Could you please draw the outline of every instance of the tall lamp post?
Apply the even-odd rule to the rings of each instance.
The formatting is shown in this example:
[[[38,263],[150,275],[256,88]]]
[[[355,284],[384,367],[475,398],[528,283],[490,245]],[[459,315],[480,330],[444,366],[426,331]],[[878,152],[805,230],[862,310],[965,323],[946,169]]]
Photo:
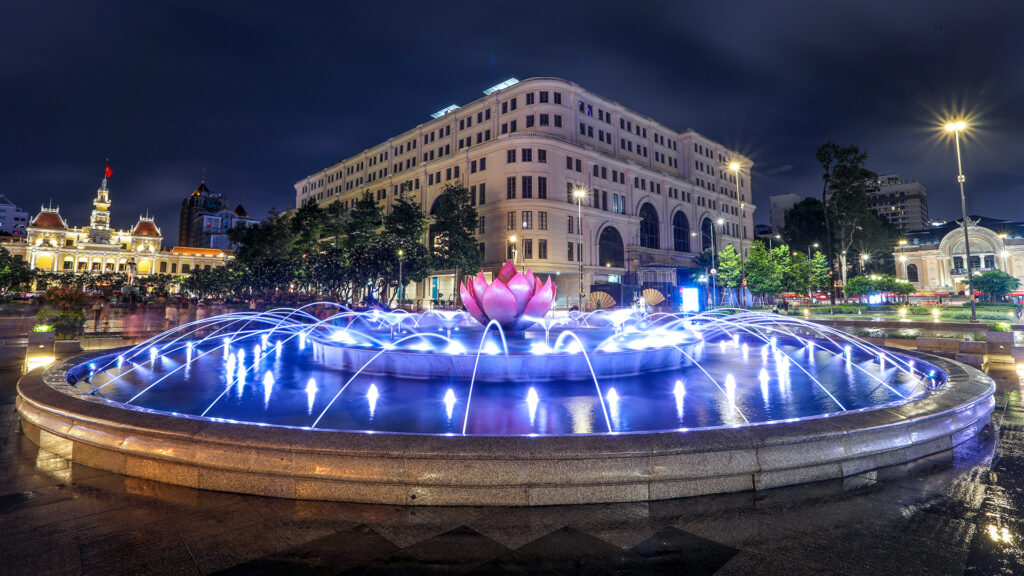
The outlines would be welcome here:
[[[739,248],[741,263],[741,278],[739,294],[740,294],[740,307],[743,307],[744,301],[744,292],[746,287],[745,266],[745,260],[743,248],[743,237],[745,233],[744,217],[745,207],[745,202],[741,202],[740,209],[740,221]],[[728,169],[733,172],[736,186],[738,193],[741,165],[739,162],[733,161],[728,165]]]
[[[515,268],[517,257],[517,238],[514,234],[508,237],[508,242],[511,246],[512,256],[512,263]]]
[[[819,243],[815,243],[812,245],[807,245],[807,256],[809,281],[808,286],[808,304],[809,306],[813,304],[812,289],[812,285],[813,278],[812,269],[810,265],[811,261],[811,249],[812,247],[816,249],[819,247]]]
[[[403,276],[403,272],[404,250],[400,248],[397,253],[399,260],[399,282],[398,291],[399,306],[401,309],[404,293]]]
[[[579,250],[577,255],[578,263],[578,308],[581,313],[584,310],[582,305],[584,286],[584,273],[582,247],[585,241],[579,242]],[[587,195],[587,189],[578,186],[573,189],[573,197],[577,202],[578,211],[577,228],[578,235],[583,239],[582,208],[582,201]]]
[[[971,322],[977,322],[975,299],[975,295],[973,285],[973,273],[968,232],[968,217],[964,189],[965,177],[963,173],[962,166],[959,139],[960,132],[966,128],[966,123],[963,121],[949,122],[945,126],[945,131],[953,133],[954,137],[957,161],[958,174],[957,179],[959,186],[963,220],[962,221],[964,236],[964,241],[966,256],[966,271],[968,279],[969,296],[971,311]]]
[[[719,217],[716,221],[717,227],[717,233],[716,231],[716,227],[712,225],[712,244],[713,252],[717,255],[717,241],[721,234],[724,223],[724,219]],[[716,287],[717,284],[717,274],[713,274],[713,280]],[[714,257],[713,259],[713,266],[714,264]],[[724,289],[723,291],[723,297],[724,295]]]

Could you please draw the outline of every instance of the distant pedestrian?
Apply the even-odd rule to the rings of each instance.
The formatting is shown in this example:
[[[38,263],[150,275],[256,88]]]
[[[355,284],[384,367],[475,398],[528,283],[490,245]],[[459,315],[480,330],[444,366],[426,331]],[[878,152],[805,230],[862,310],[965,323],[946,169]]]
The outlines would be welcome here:
[[[97,298],[94,302],[92,309],[94,316],[94,329],[98,332],[100,318],[103,312],[104,307],[103,302],[101,298]]]

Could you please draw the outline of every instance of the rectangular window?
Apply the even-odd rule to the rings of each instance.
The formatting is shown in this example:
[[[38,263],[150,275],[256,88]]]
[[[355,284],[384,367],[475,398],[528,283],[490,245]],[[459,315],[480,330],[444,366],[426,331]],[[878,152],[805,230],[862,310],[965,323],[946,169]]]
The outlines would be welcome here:
[[[516,177],[510,175],[507,179],[507,199],[516,199]]]
[[[526,148],[521,150],[522,162],[532,162],[532,149]]]
[[[167,267],[168,263],[166,261],[162,261],[160,264],[160,273],[166,273],[167,271]],[[66,268],[70,268],[69,263],[70,265],[70,262],[66,262]]]
[[[533,244],[532,239],[524,239],[524,259],[533,259]]]
[[[537,197],[540,199],[547,199],[547,181],[546,177],[538,176],[537,183]]]
[[[582,135],[586,135],[586,124],[581,122],[579,125],[579,133]]]
[[[582,167],[581,160],[576,158],[575,163],[575,171],[578,172],[582,172]]]
[[[485,222],[486,220],[484,216],[480,216],[478,219],[478,226],[477,233],[480,234],[485,234]]]
[[[516,98],[512,98],[511,100],[510,109],[512,110],[516,110],[517,106],[517,100]]]
[[[508,102],[506,101],[507,102],[503,102],[501,106],[502,110],[503,115],[504,114],[508,112]]]
[[[522,198],[533,198],[533,180],[532,176],[522,176]]]
[[[537,162],[540,163],[546,163],[546,150],[544,149],[538,149],[537,154]]]
[[[171,266],[171,273],[177,273],[177,263],[172,263]]]
[[[571,263],[574,259],[574,243],[572,242],[568,242],[567,245],[567,260]]]
[[[525,99],[527,105],[531,105],[534,104],[535,96],[535,94],[531,92],[526,94]]]
[[[522,229],[527,230],[532,229],[532,211],[522,211]]]
[[[486,109],[485,112],[484,116],[485,120],[491,118],[491,113],[490,109]]]
[[[568,170],[572,170],[573,166],[573,160],[571,156],[567,156],[566,159],[566,169]]]
[[[570,234],[574,234],[574,224],[575,218],[572,216],[567,216],[567,233]]]
[[[577,260],[578,262],[582,262],[582,254],[583,252],[581,243],[577,243]]]
[[[547,230],[547,211],[538,211],[538,230]]]
[[[474,207],[477,203],[476,198],[477,187],[474,185],[470,187],[470,205]]]
[[[562,102],[561,93],[559,92],[554,92],[553,94],[554,104],[561,104]]]
[[[486,198],[486,184],[482,183],[479,186],[479,199],[478,204],[482,205],[485,204]]]
[[[508,132],[508,124],[506,123],[502,123],[501,128],[501,134],[507,134]]]
[[[448,167],[446,170],[445,180],[447,181],[452,179],[452,168]]]
[[[534,126],[534,122],[535,118],[533,115],[530,115],[526,116],[526,127],[529,128]]]
[[[549,126],[549,115],[547,114],[540,114],[539,117],[539,125],[542,126]]]
[[[562,127],[562,116],[560,115],[554,115],[554,126],[559,128]]]
[[[482,171],[486,170],[486,157],[480,159],[480,171]]]
[[[506,259],[509,260],[514,260],[513,246],[514,245],[510,243],[506,243]]]
[[[477,162],[476,160],[472,160],[470,166],[470,173],[476,173],[477,171]]]
[[[609,210],[608,209],[608,195],[607,191],[602,191],[602,209],[605,211]]]
[[[485,257],[485,243],[481,241],[478,245],[478,249],[480,253],[482,261]]]
[[[516,161],[516,149],[511,149],[507,150],[507,163],[515,163]]]
[[[516,230],[516,211],[508,211],[507,213],[507,217],[506,230]]]
[[[549,99],[549,93],[546,91],[540,91],[539,94],[539,102],[542,103],[548,103]]]
[[[517,121],[513,119],[510,123],[510,132],[514,132],[513,133],[517,131]]]
[[[547,239],[538,239],[538,259],[547,259]]]

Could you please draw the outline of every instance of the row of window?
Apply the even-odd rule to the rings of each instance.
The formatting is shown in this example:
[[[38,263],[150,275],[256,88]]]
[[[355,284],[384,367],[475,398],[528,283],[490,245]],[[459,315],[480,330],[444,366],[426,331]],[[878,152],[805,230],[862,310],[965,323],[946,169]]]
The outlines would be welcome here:
[[[533,243],[533,239],[526,238],[521,240],[521,252],[518,256],[524,259],[534,259]],[[537,252],[536,259],[548,259],[548,243],[547,239],[537,239]],[[506,250],[506,258],[511,261],[516,256],[513,252],[514,246],[508,243]]]
[[[533,183],[534,181],[534,176],[520,176],[521,180],[514,176],[509,176],[506,180],[506,199],[512,200],[517,198],[517,181],[521,181],[521,189],[519,192],[520,197],[524,199],[532,199],[534,191]],[[543,176],[536,176],[537,184],[536,190],[538,199],[547,199],[547,178]]]
[[[521,230],[527,230],[533,229],[533,211],[528,210],[520,212],[521,218]],[[548,230],[548,213],[545,211],[537,211],[537,230]],[[517,224],[516,211],[507,211],[506,230],[517,230]],[[483,220],[479,225],[479,229],[483,230]]]
[[[524,148],[519,150],[519,156],[523,162],[533,162],[533,149],[529,148]],[[506,156],[506,163],[517,163],[517,149],[508,149]],[[537,163],[547,163],[546,149],[537,149]]]

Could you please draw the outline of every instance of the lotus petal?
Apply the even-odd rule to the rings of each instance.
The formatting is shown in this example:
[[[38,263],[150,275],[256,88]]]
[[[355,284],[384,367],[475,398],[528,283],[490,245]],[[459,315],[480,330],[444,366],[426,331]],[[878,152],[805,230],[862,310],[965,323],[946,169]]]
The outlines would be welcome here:
[[[531,289],[531,293],[535,293],[535,277],[531,270],[527,269],[524,274],[525,277]]]
[[[554,289],[549,276],[546,283],[536,292],[523,311],[523,316],[538,317],[544,317],[549,310],[552,304],[554,297]]]
[[[472,286],[478,305],[482,300],[483,296],[488,286],[487,280],[482,272],[479,272],[472,280]]]
[[[460,293],[462,298],[462,302],[467,312],[477,321],[482,324],[487,324],[487,317],[483,312],[477,300],[471,291],[469,280],[464,284],[460,283]]]
[[[533,295],[532,286],[524,275],[517,273],[514,277],[507,282],[507,286],[515,298],[516,302],[516,315],[520,316]]]
[[[518,272],[515,266],[511,261],[507,261],[502,268],[499,273],[496,280],[506,285]]]
[[[517,315],[517,305],[515,296],[504,283],[495,280],[487,289],[481,302],[481,307],[484,314],[491,320],[496,321],[504,326],[511,326]]]

